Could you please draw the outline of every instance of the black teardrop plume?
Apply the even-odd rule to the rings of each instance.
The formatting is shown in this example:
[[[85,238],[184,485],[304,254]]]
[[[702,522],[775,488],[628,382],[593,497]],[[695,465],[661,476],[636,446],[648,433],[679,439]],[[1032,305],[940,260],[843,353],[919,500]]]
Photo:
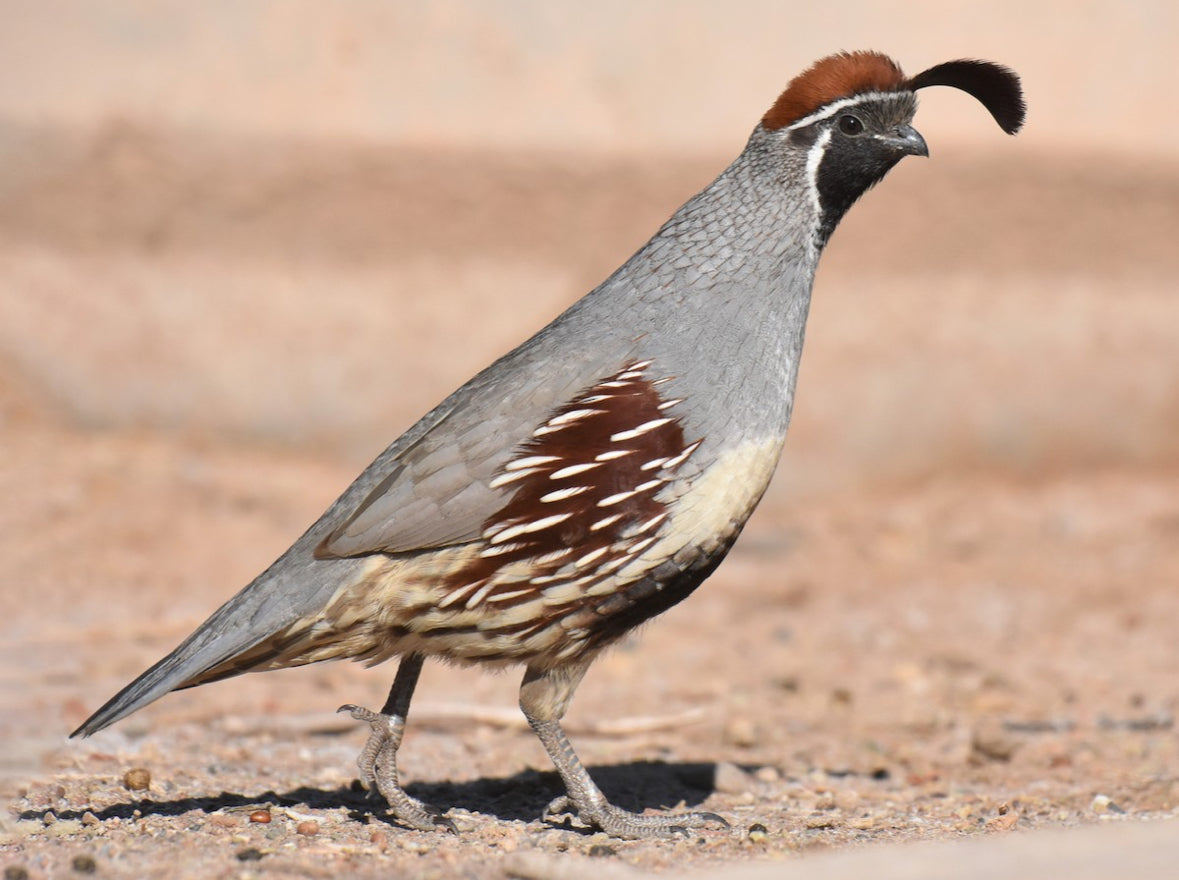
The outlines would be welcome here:
[[[915,90],[931,86],[949,86],[965,91],[983,104],[1001,128],[1008,134],[1015,134],[1024,124],[1026,108],[1018,75],[1008,68],[992,62],[968,59],[960,59],[939,64],[911,78],[907,83],[908,89]]]

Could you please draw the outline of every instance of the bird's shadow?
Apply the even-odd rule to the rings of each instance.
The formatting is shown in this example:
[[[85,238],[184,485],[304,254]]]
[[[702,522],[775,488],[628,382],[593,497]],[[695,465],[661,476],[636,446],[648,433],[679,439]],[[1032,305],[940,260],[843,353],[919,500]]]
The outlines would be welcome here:
[[[281,793],[268,790],[255,794],[225,792],[215,795],[179,798],[171,800],[132,799],[97,810],[88,807],[52,811],[58,820],[80,820],[88,812],[101,821],[117,818],[127,820],[148,816],[176,816],[196,810],[208,813],[265,805],[319,809],[346,808],[351,819],[363,822],[370,816],[393,825],[397,824],[379,799],[373,797],[357,782],[333,789],[300,787]],[[565,791],[556,773],[527,770],[505,777],[487,777],[465,782],[423,782],[406,785],[408,794],[445,811],[453,807],[491,816],[502,821],[531,821],[540,817],[547,804]],[[608,799],[618,807],[633,811],[697,805],[715,790],[716,765],[711,763],[674,763],[644,761],[596,766],[589,771]],[[27,810],[20,814],[21,819],[43,820],[50,810]]]

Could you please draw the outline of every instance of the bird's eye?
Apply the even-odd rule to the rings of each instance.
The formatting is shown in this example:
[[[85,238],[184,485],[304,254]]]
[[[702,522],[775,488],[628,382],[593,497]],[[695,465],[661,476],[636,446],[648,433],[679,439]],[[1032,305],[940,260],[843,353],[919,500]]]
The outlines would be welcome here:
[[[839,127],[842,133],[853,136],[862,133],[864,126],[860,119],[850,114],[844,114],[839,119]]]

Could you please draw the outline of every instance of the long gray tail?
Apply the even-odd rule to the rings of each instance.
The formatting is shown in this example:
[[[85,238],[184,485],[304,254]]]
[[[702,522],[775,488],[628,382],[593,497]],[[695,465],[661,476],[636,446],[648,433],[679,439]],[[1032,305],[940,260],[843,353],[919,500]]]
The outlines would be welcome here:
[[[204,675],[258,645],[303,617],[320,609],[339,584],[351,576],[356,560],[316,560],[298,552],[297,546],[219,609],[170,653],[121,690],[72,733],[70,737],[89,736],[153,702],[173,690],[247,671],[249,664],[226,674],[210,677]]]

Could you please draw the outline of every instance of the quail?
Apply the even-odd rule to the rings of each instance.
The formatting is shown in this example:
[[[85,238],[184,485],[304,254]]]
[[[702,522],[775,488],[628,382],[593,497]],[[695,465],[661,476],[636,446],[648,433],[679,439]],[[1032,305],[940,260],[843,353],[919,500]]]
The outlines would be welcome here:
[[[546,810],[623,838],[666,837],[722,819],[712,813],[638,814],[611,805],[581,764],[560,725],[572,695],[595,656],[626,632],[688,597],[721,562],[764,493],[778,462],[791,413],[813,278],[821,252],[843,214],[905,155],[928,156],[926,143],[912,125],[919,88],[952,86],[974,96],[1009,135],[1022,127],[1025,109],[1018,76],[986,60],[955,60],[907,78],[897,63],[879,52],[857,51],[826,56],[793,80],[755,127],[743,151],[719,177],[685,204],[621,267],[542,330],[468,381],[389,446],[291,548],[172,651],[100,708],[73,735],[91,735],[169,692],[238,675],[344,657],[373,665],[397,655],[401,660],[386,702],[379,712],[351,705],[340,708],[372,728],[358,762],[364,781],[380,790],[394,819],[414,829],[454,828],[444,813],[409,796],[399,782],[397,757],[413,692],[425,659],[523,667],[520,707],[555,765],[567,792]]]

